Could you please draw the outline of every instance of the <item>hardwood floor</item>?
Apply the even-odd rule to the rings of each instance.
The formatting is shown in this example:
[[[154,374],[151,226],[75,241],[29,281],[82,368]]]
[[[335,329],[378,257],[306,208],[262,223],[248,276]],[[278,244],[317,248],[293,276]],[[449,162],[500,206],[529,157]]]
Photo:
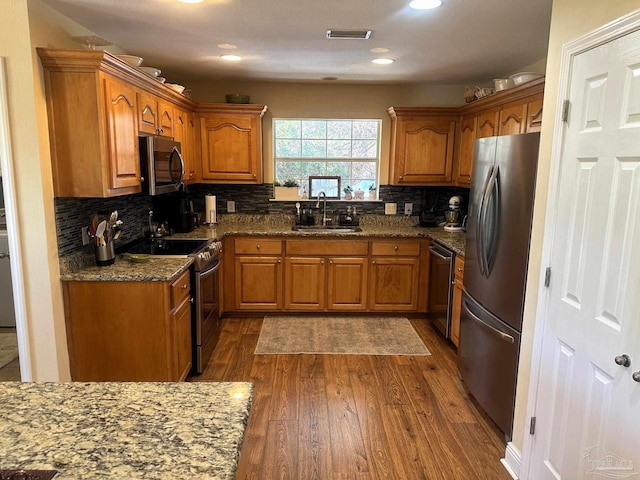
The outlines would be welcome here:
[[[205,372],[189,381],[252,381],[255,385],[255,393],[237,474],[237,479],[348,480],[406,479],[458,479],[507,480],[511,478],[499,462],[505,448],[502,434],[470,398],[458,377],[455,361],[455,350],[423,319],[410,320],[432,354],[428,356],[298,355],[253,355],[263,319],[233,319],[224,319],[220,340]]]

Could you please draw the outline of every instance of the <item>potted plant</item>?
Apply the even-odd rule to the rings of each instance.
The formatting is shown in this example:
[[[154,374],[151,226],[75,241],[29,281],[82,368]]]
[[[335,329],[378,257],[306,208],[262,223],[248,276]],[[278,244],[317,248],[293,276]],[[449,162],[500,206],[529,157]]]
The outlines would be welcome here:
[[[348,185],[344,187],[343,190],[345,194],[345,200],[350,200],[352,199],[352,195],[353,189]]]
[[[369,186],[368,191],[369,191],[368,196],[369,199],[375,199],[376,197],[376,187],[374,183],[373,183]]]
[[[277,180],[274,181],[274,193],[275,199],[280,200],[299,200],[299,185],[295,180],[291,179],[286,179],[282,184]]]

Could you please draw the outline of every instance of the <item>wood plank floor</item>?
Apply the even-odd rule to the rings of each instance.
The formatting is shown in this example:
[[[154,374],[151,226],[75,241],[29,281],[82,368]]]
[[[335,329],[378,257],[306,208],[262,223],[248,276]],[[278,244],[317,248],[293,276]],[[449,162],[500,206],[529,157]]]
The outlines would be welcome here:
[[[223,319],[221,338],[204,373],[189,381],[252,381],[255,385],[255,393],[237,474],[238,479],[342,480],[419,479],[510,480],[499,460],[504,454],[505,444],[501,433],[469,396],[458,377],[455,361],[455,350],[423,319],[410,320],[432,354],[428,356],[298,355],[253,355],[262,323],[262,318]]]

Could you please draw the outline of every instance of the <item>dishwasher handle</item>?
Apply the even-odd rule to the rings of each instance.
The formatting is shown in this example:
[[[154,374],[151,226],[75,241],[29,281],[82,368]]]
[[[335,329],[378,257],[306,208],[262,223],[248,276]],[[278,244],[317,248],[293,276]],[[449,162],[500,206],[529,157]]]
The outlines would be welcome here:
[[[444,260],[450,261],[453,257],[453,253],[450,251],[442,247],[440,247],[436,245],[431,245],[430,247],[429,245],[429,250],[432,254],[441,259]]]

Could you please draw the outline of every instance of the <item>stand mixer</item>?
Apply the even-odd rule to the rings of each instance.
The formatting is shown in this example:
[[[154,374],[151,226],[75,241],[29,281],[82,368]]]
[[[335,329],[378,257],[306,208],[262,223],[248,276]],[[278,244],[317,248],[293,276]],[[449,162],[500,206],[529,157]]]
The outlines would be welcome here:
[[[444,213],[446,223],[443,230],[451,232],[460,232],[464,231],[464,227],[462,225],[462,213],[460,207],[461,207],[462,199],[460,196],[452,196],[449,200],[449,208]]]

